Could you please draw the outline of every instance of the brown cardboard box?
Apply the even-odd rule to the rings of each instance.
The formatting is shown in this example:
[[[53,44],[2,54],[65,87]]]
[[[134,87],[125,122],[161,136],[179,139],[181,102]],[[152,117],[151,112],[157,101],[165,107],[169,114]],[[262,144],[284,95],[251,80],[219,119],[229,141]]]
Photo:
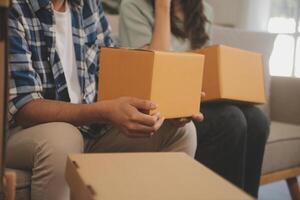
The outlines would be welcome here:
[[[264,86],[264,73],[262,55],[252,52],[242,50],[221,45],[216,45],[204,49],[196,50],[196,52],[205,55],[205,64],[203,82],[203,91],[207,94],[203,101],[221,100],[232,100],[255,103],[265,103],[266,100]]]
[[[193,159],[183,153],[122,153],[120,154],[88,154],[72,155],[68,158],[66,172],[66,178],[71,190],[71,200],[161,200],[173,200],[228,199],[247,200],[252,198]]]
[[[203,70],[204,60],[204,56],[191,53],[173,53],[153,51],[126,49],[102,48],[101,53],[99,92],[99,100],[109,100],[124,96],[136,97],[142,99],[151,100],[158,104],[158,109],[162,116],[166,118],[172,118],[187,117],[198,113],[200,108],[200,104]],[[152,114],[152,112],[146,114]]]

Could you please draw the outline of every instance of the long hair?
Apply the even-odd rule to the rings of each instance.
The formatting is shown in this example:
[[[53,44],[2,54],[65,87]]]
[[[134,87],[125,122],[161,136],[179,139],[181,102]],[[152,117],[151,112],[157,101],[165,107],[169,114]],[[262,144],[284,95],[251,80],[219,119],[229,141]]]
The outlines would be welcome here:
[[[191,43],[191,48],[194,49],[200,48],[204,46],[207,42],[209,39],[209,37],[206,31],[206,24],[209,22],[207,18],[204,13],[204,9],[203,0],[179,0],[183,11],[184,17],[183,27],[179,27],[177,21],[174,8],[175,8],[174,4],[174,0],[171,3],[171,31],[174,36],[184,39],[189,39]],[[155,9],[155,2],[154,0],[150,0],[152,4],[154,9]]]

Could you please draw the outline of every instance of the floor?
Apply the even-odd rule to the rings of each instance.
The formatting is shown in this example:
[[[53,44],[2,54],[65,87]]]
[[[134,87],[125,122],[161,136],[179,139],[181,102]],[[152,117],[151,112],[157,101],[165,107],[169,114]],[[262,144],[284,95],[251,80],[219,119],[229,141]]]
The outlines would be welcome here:
[[[278,182],[266,185],[260,187],[258,200],[291,200],[291,199],[286,182],[285,181],[281,181],[279,182]],[[300,177],[298,177],[298,181],[300,184]]]

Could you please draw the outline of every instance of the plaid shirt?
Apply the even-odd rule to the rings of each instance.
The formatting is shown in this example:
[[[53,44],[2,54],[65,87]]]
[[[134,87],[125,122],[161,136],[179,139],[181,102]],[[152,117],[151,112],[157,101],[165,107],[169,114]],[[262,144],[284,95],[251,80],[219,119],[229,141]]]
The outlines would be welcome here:
[[[11,127],[16,125],[14,117],[18,110],[27,103],[35,99],[49,99],[70,102],[66,81],[62,65],[56,49],[54,26],[55,22],[51,0],[13,0],[11,9],[9,15],[9,62],[10,72],[9,109],[9,119]],[[72,26],[75,54],[83,103],[92,103],[96,100],[97,92],[99,53],[101,46],[111,47],[115,46],[110,36],[110,29],[106,18],[104,15],[100,0],[69,0],[70,4],[72,20]],[[95,125],[80,127],[81,131],[90,135],[101,135],[105,130],[104,125],[95,124]]]

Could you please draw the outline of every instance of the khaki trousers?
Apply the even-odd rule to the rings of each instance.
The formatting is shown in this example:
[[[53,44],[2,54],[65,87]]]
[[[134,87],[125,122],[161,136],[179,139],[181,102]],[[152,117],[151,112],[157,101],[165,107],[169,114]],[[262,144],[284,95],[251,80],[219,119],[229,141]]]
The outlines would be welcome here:
[[[169,122],[165,122],[158,132],[154,136],[145,138],[131,138],[124,135],[117,129],[112,129],[104,136],[97,139],[84,139],[77,128],[67,123],[48,123],[17,131],[12,131],[8,139],[7,146],[7,167],[31,171],[32,172],[31,185],[31,200],[68,200],[70,196],[68,187],[64,177],[65,167],[67,155],[76,153],[114,152],[163,152],[167,151],[180,152],[184,152],[193,157],[195,153],[197,144],[196,131],[192,122],[181,128],[174,127]]]

